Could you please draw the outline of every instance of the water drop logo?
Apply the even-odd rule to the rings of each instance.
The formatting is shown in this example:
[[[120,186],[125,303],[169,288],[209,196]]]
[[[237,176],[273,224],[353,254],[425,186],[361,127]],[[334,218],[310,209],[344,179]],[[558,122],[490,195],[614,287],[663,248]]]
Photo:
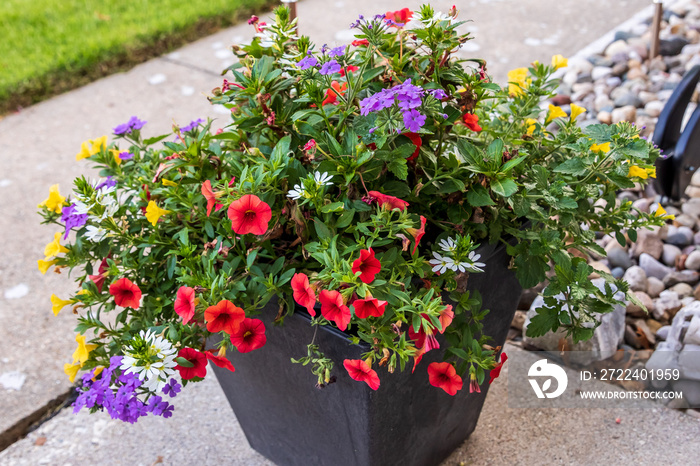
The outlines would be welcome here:
[[[541,359],[534,363],[528,371],[529,381],[538,398],[555,398],[559,396],[566,390],[568,383],[568,378],[566,373],[558,364],[548,363],[548,359]],[[557,382],[556,390],[549,392],[552,385],[552,378]],[[538,379],[546,378],[540,387]]]

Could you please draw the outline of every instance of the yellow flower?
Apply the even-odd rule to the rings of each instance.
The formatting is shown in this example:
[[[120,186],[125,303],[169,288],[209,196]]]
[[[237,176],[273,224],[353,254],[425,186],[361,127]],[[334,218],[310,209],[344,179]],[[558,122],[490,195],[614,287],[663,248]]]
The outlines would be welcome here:
[[[122,163],[122,159],[119,157],[120,151],[116,149],[111,149],[110,152],[113,156],[116,164],[119,165]]]
[[[552,60],[551,61],[552,65],[555,69],[556,70],[568,66],[568,61],[566,58],[559,54],[552,56]]]
[[[86,344],[86,337],[83,335],[77,334],[75,339],[78,344],[77,348],[73,354],[73,360],[74,362],[78,361],[81,366],[87,361],[90,352],[98,346],[94,344]]]
[[[534,132],[536,128],[537,120],[535,119],[529,118],[525,120],[526,128],[526,134],[531,136]]]
[[[599,144],[593,144],[590,148],[591,151],[595,152],[599,152],[608,153],[610,150],[610,142],[605,142],[607,143]]]
[[[510,95],[515,96],[521,95],[525,91],[522,89],[526,88],[530,80],[526,81],[528,72],[528,68],[523,67],[512,70],[508,72],[509,92]]]
[[[649,177],[654,178],[656,178],[656,169],[654,166],[653,168],[649,168],[645,169],[645,170],[649,176]]]
[[[47,274],[46,273],[50,267],[58,262],[57,258],[56,260],[38,260],[38,267],[39,271],[43,274]]]
[[[97,376],[104,370],[104,366],[97,366],[94,371],[94,374],[92,379],[91,379],[93,382],[96,381]]]
[[[664,218],[672,220],[675,219],[675,215],[667,214],[666,210],[660,205],[662,204],[658,204],[658,207],[655,212],[654,211],[655,216]]]
[[[630,166],[628,172],[627,177],[638,177],[642,179],[647,179],[649,175],[648,174],[646,170],[640,167],[635,165],[636,166]]]
[[[47,260],[51,257],[56,256],[60,253],[66,253],[70,251],[60,244],[60,239],[61,233],[54,233],[54,239],[51,243],[47,244],[44,251],[44,256],[45,254]]]
[[[154,201],[149,201],[146,210],[146,217],[149,222],[155,227],[159,218],[164,215],[171,212],[164,209],[159,208]]]
[[[70,364],[66,363],[65,365],[64,363],[64,373],[69,376],[69,379],[71,383],[73,383],[81,366],[80,364]]]
[[[82,289],[75,294],[80,295],[89,294],[90,292],[90,291],[86,289]]]
[[[46,206],[48,210],[54,211],[56,213],[61,213],[64,202],[66,198],[60,195],[59,190],[59,184],[55,184],[50,187],[49,196],[48,198],[38,205],[38,207]]]
[[[561,117],[565,117],[567,116],[565,112],[561,107],[550,104],[549,107],[549,111],[546,119],[545,124],[547,124],[554,120],[556,118]]]
[[[166,186],[170,186],[175,187],[179,185],[177,183],[170,180],[164,179],[162,179],[162,184]]]
[[[94,140],[89,140],[82,143],[80,152],[76,156],[76,161],[91,157],[93,155],[99,152],[106,147],[107,136],[103,136]]]
[[[579,115],[584,113],[587,111],[584,107],[576,105],[577,104],[571,104],[570,106],[571,110],[571,114],[570,117],[571,121],[574,121]]]
[[[51,295],[52,309],[54,315],[58,315],[58,314],[62,309],[64,307],[73,303],[75,301],[71,300],[63,300],[54,294]]]

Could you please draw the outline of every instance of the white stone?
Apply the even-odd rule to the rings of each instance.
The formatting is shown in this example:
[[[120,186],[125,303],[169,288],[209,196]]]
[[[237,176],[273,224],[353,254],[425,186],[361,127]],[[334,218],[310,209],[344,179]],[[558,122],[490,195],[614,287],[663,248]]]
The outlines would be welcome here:
[[[0,374],[0,383],[5,389],[9,390],[13,390],[20,391],[26,379],[26,374],[18,371],[5,372],[7,373]]]
[[[23,283],[19,284],[6,290],[4,294],[5,299],[18,299],[23,297],[27,295],[29,291],[29,287]]]
[[[696,250],[691,252],[686,259],[685,264],[685,269],[696,270],[700,270],[700,250]]]
[[[658,117],[663,109],[664,107],[664,103],[657,101],[652,101],[645,104],[644,110],[649,116],[654,117]]]
[[[154,85],[162,84],[162,83],[166,82],[167,78],[165,74],[159,73],[149,77],[148,80],[149,84]]]

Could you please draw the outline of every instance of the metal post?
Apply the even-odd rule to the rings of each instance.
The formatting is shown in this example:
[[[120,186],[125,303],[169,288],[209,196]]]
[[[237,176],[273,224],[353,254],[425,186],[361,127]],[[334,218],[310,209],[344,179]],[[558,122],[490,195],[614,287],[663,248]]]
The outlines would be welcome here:
[[[659,39],[661,22],[663,17],[663,5],[662,0],[653,0],[655,7],[654,15],[652,23],[651,41],[650,48],[650,54],[649,59],[652,60],[658,55],[659,51]]]
[[[296,6],[297,0],[280,0],[283,4],[287,5],[290,10],[290,21],[294,21],[297,17],[297,10]],[[298,33],[298,24],[297,26],[297,35]]]

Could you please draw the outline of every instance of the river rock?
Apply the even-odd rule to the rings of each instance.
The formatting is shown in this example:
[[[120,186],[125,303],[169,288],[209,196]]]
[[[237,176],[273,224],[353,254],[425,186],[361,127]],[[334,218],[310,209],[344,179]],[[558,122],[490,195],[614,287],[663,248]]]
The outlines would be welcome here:
[[[679,283],[668,289],[676,293],[680,299],[693,295],[693,290],[692,286],[691,286],[686,283]]]
[[[697,222],[697,218],[694,217],[690,215],[685,214],[681,214],[681,215],[676,216],[674,220],[676,224],[692,229],[695,225]]]
[[[612,112],[612,120],[613,124],[623,122],[621,121],[635,122],[636,118],[636,107],[632,105],[628,105],[623,107],[614,109]]]
[[[617,247],[612,247],[607,253],[607,258],[609,263],[611,267],[620,267],[624,269],[627,269],[632,266],[633,262],[628,253],[623,248],[616,244]]]
[[[626,40],[619,39],[613,42],[606,47],[605,52],[605,56],[609,58],[621,53],[625,53],[629,47]],[[626,38],[627,39],[630,37]]]
[[[665,290],[665,286],[662,280],[652,276],[647,277],[647,293],[650,297],[655,298],[659,296],[661,292]]]
[[[686,227],[679,227],[675,233],[669,233],[666,239],[667,243],[675,245],[682,248],[692,243],[693,238],[692,229],[689,236],[687,231],[679,231],[683,228],[688,228]]]
[[[647,311],[647,312],[636,304],[632,302],[627,303],[626,310],[626,314],[633,317],[647,317],[647,315],[652,313],[654,309],[654,303],[651,297],[646,293],[642,291],[633,291],[634,296],[643,304]]]
[[[665,104],[657,100],[649,102],[644,105],[644,110],[646,114],[652,117],[658,117],[663,109]]]
[[[672,287],[677,284],[682,283],[692,285],[696,284],[700,279],[700,273],[694,270],[684,270],[682,271],[674,271],[664,277],[663,282],[667,288]]]
[[[600,111],[597,116],[597,117],[600,122],[600,123],[607,124],[612,124],[612,113],[607,111]]]
[[[693,216],[700,219],[700,198],[693,198],[683,203],[681,208],[683,213]]]
[[[654,307],[653,316],[658,320],[663,320],[668,319],[674,315],[679,310],[683,307],[677,293],[666,289],[665,291],[661,292],[659,297],[654,302]]]
[[[676,55],[680,54],[682,50],[689,42],[685,39],[677,36],[669,39],[661,39],[659,45],[659,53],[663,56],[669,56]]]
[[[645,272],[641,267],[637,266],[630,266],[626,271],[623,278],[629,285],[631,291],[637,291],[646,292],[648,283],[647,282],[647,276]]]
[[[662,256],[664,249],[664,244],[657,235],[647,230],[640,230],[638,234],[637,240],[632,249],[633,257],[638,258],[643,252],[653,257],[654,259],[659,260]]]
[[[669,266],[674,266],[676,261],[677,257],[681,255],[681,249],[676,246],[669,244],[664,244],[663,247],[662,259],[663,263]]]
[[[665,340],[668,338],[669,330],[670,332],[671,326],[669,325],[665,325],[667,326],[663,326],[656,331],[656,336],[658,339]]]
[[[687,343],[687,336],[686,336],[683,347],[678,356],[678,361],[681,372],[681,377],[684,378],[696,380],[700,380],[700,345]]]
[[[625,326],[625,307],[621,305],[615,305],[613,311],[600,316],[600,324],[595,330],[593,336],[590,340],[574,344],[570,337],[566,337],[566,332],[560,329],[556,332],[551,332],[541,337],[533,338],[527,337],[526,332],[531,320],[537,313],[537,309],[544,305],[544,298],[538,296],[527,313],[527,317],[523,327],[523,342],[548,351],[559,351],[559,339],[566,338],[571,351],[583,353],[571,353],[572,357],[571,362],[584,365],[593,361],[606,359],[612,356],[617,350],[619,344],[623,341]],[[591,282],[603,291],[605,284],[604,279],[595,279]],[[621,292],[617,292],[615,298],[621,300],[625,297]],[[556,299],[563,300],[565,296],[561,294],[556,296]]]
[[[627,92],[622,94],[614,100],[614,105],[617,107],[623,107],[630,106],[636,108],[642,107],[643,105],[642,101],[639,98],[636,93],[631,92]],[[632,120],[626,120],[629,121],[634,121]]]
[[[593,81],[597,81],[608,77],[613,75],[613,69],[609,67],[601,66],[595,66],[591,72],[591,77]]]
[[[645,272],[648,277],[655,277],[662,280],[674,270],[664,265],[658,261],[648,254],[642,253],[639,258],[639,265]]]
[[[616,267],[611,270],[611,274],[614,278],[619,279],[623,277],[625,272],[626,271],[622,268],[620,267]]]
[[[632,207],[639,210],[639,211],[648,213],[651,205],[654,201],[651,199],[646,198],[642,198],[633,202],[633,203]]]
[[[695,250],[689,254],[685,261],[685,268],[691,270],[700,270],[700,250]]]

